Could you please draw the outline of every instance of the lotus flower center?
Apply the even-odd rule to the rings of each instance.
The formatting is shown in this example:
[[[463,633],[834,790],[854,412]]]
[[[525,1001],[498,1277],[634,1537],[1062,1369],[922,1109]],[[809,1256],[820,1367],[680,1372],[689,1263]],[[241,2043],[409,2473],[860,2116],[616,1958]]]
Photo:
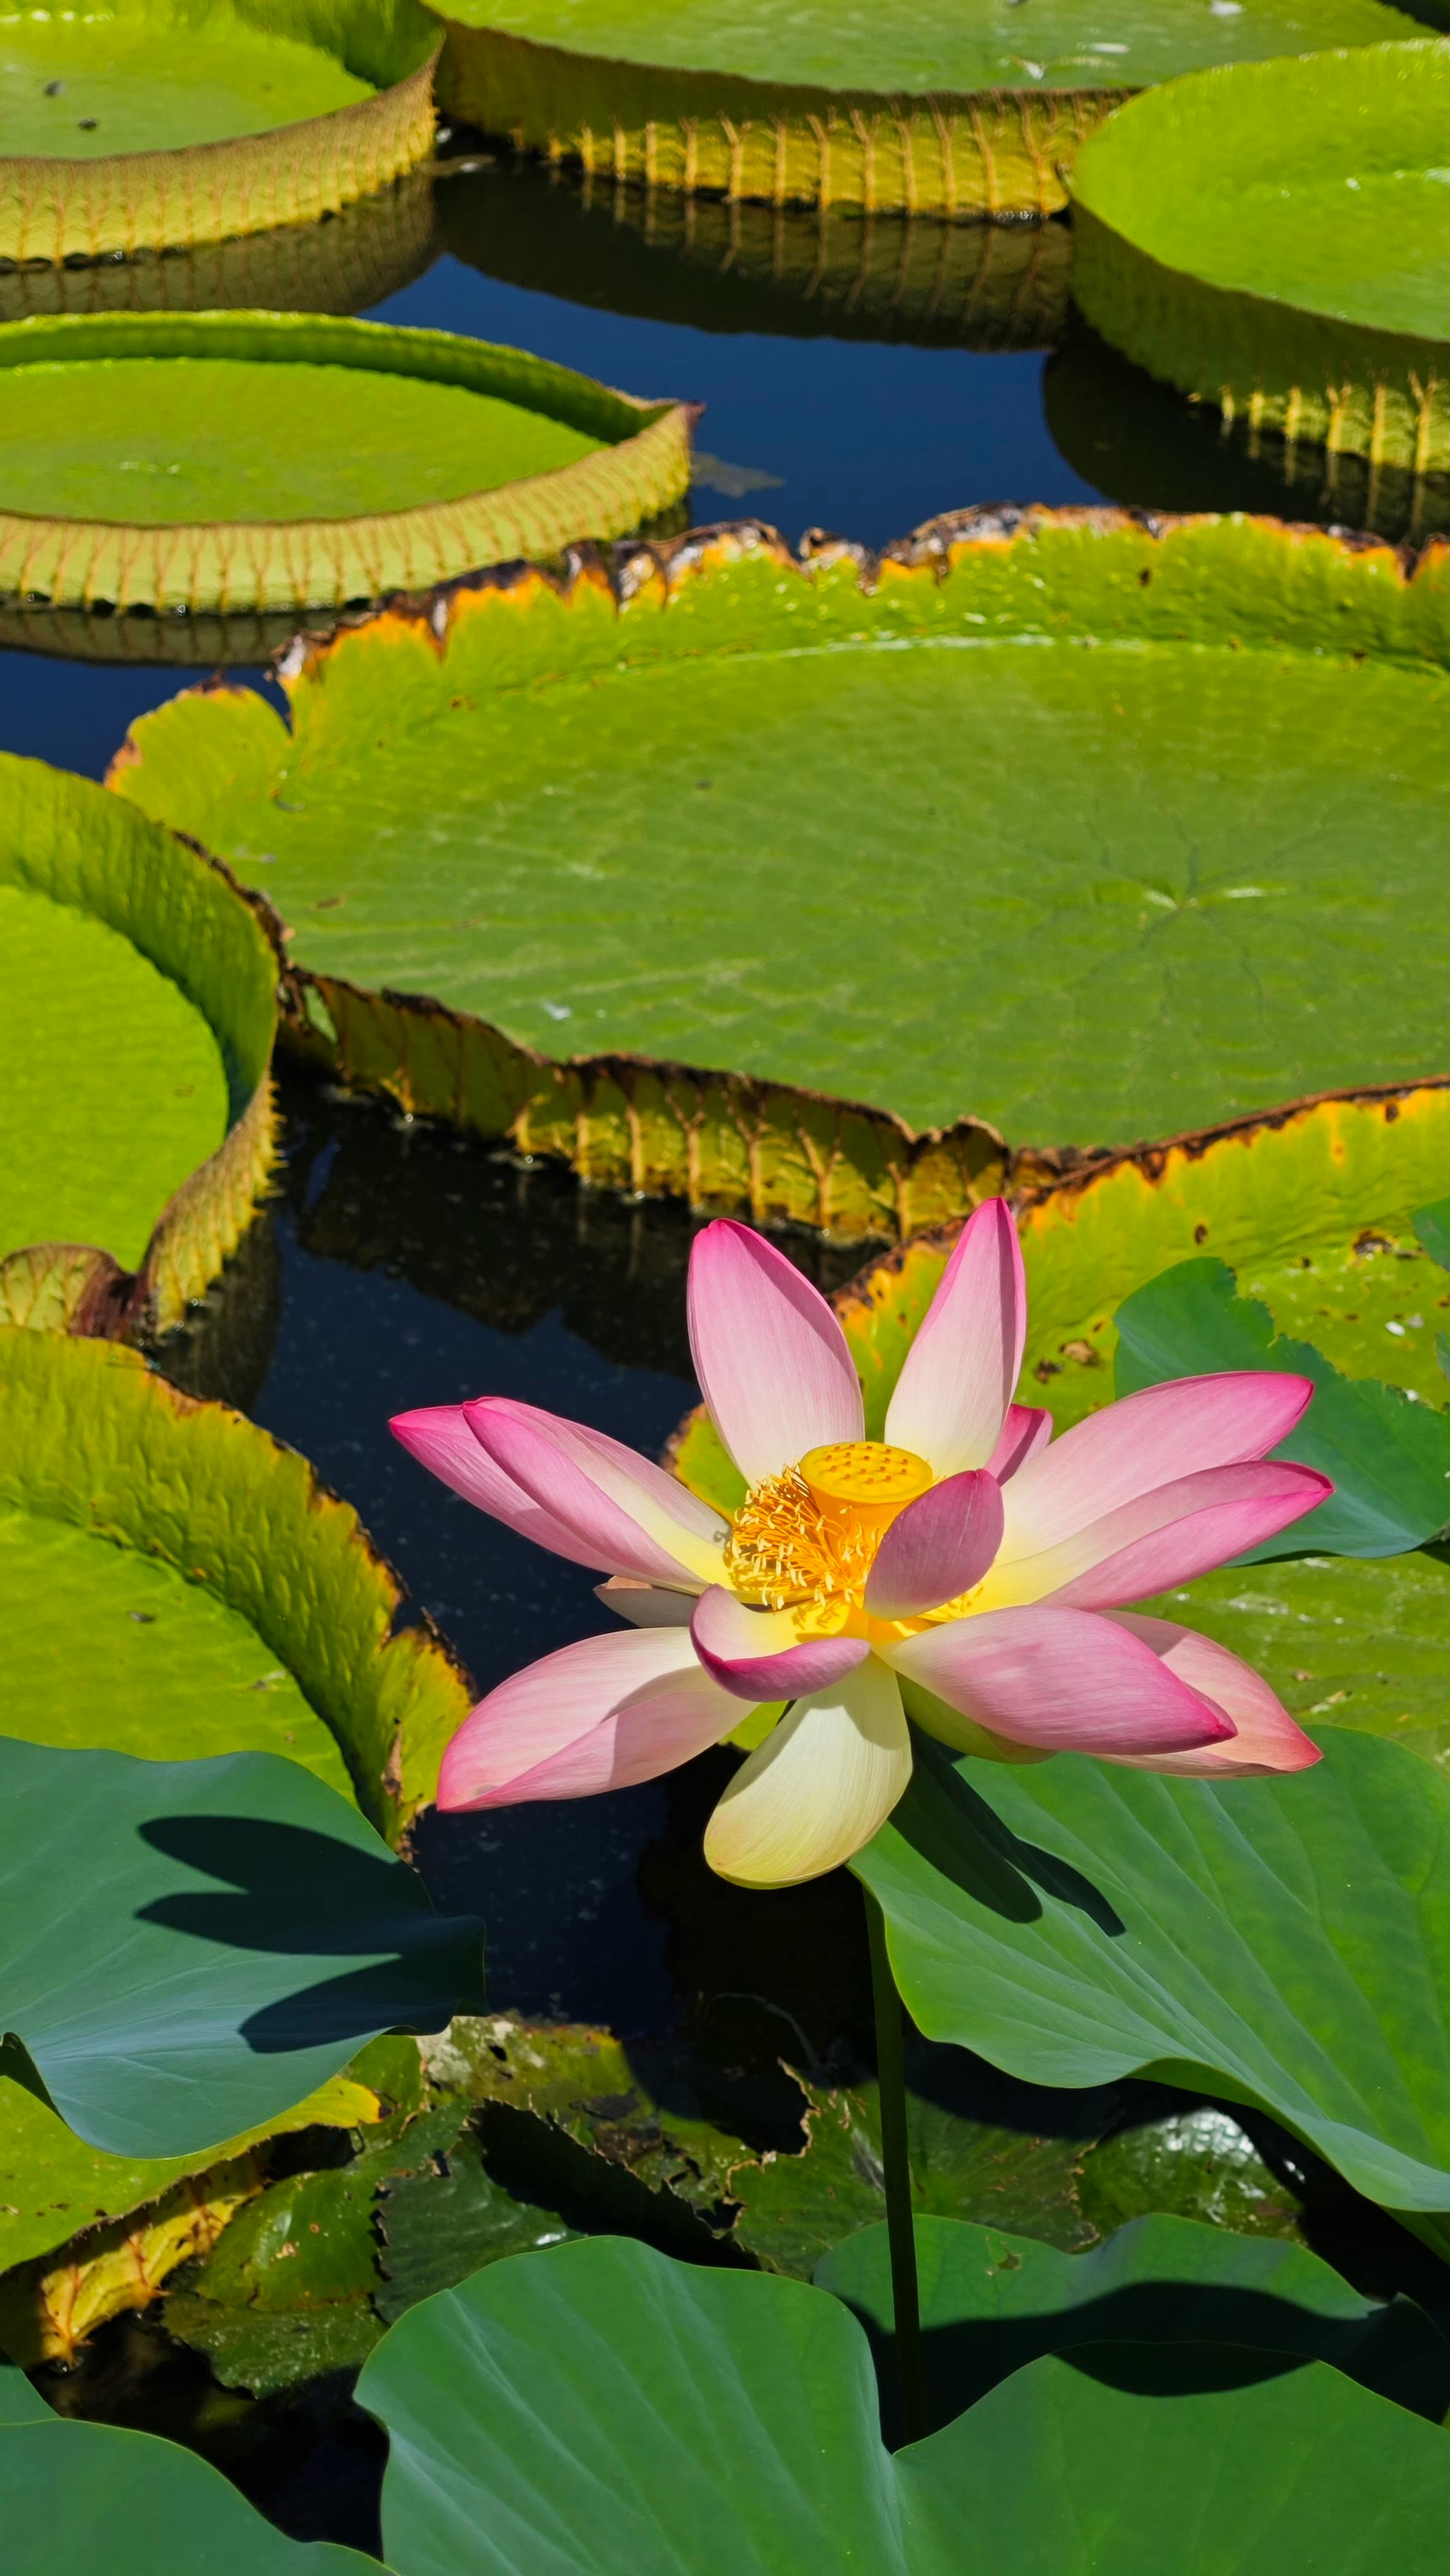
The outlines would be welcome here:
[[[882,1536],[900,1511],[935,1483],[932,1468],[914,1453],[878,1441],[834,1443],[811,1450],[797,1465],[754,1485],[736,1514],[725,1551],[726,1576],[739,1598],[772,1608],[812,1612],[806,1625],[835,1631],[858,1605]]]

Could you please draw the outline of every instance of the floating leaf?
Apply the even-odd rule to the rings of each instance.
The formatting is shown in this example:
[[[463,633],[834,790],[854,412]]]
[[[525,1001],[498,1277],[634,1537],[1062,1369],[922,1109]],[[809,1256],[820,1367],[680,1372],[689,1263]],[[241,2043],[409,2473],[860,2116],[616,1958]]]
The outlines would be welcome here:
[[[1223,2108],[1207,2105],[1155,2119],[1126,2121],[1083,2158],[1077,2197],[1083,2220],[1101,2235],[1145,2213],[1203,2222],[1237,2235],[1284,2239],[1300,2234],[1297,2202],[1273,2174],[1242,2127]],[[1048,2237],[1045,2228],[1030,2231],[1037,2237]]]
[[[469,1706],[470,1686],[427,1622],[394,1632],[402,1587],[365,1537],[354,1510],[323,1488],[305,1461],[227,1407],[193,1402],[150,1371],[137,1353],[102,1342],[0,1328],[0,1602],[5,1638],[3,1732],[43,1743],[96,1746],[172,1759],[243,1750],[284,1753],[359,1801],[381,1832],[396,1841],[435,1786],[441,1750]]]
[[[166,0],[116,0],[103,12],[14,12],[0,82],[0,254],[9,262],[87,260],[227,238],[281,224],[305,224],[384,188],[431,150],[436,21],[412,0],[344,0],[330,7],[215,6],[198,18]]]
[[[179,1321],[188,1300],[202,1295],[249,1223],[272,1160],[273,1117],[266,1081],[276,1023],[276,955],[264,923],[216,867],[120,807],[89,783],[36,762],[0,754],[0,1077],[9,1107],[0,1157],[0,1316],[27,1293],[11,1255],[24,1246],[93,1246],[142,1278],[120,1285],[120,1313],[128,1303],[162,1328]],[[23,1319],[67,1324],[95,1273],[83,1264],[60,1310]]]
[[[1363,44],[1405,32],[1407,21],[1374,0],[1319,0],[1312,21],[1290,0],[1247,0],[1217,12],[1164,0],[1133,13],[1050,0],[1022,27],[990,5],[940,7],[927,0],[863,12],[809,8],[783,18],[768,5],[724,7],[711,0],[663,11],[641,0],[461,0],[438,77],[446,110],[553,162],[566,158],[613,179],[785,203],[824,200],[957,216],[1045,213],[1064,203],[1063,171],[1080,139],[1124,93],[1199,65],[1300,50],[1304,43]]]
[[[7,2576],[55,2576],[55,2571],[102,2561],[114,2576],[256,2576],[377,2576],[378,2560],[330,2542],[296,2543],[263,2518],[228,2479],[191,2451],[145,2433],[53,2417],[46,2421],[0,2422],[0,2493],[5,2511]]]
[[[1450,228],[1442,170],[1450,51],[1424,40],[1213,70],[1132,103],[1097,140],[1074,174],[1075,240],[1074,294],[1088,318],[1116,348],[1187,393],[1219,404],[1228,420],[1247,408],[1254,427],[1368,457],[1378,466],[1438,472],[1450,464],[1450,411],[1443,388],[1447,323],[1443,283]]]
[[[1014,2074],[1044,2084],[1103,2084],[1134,2071],[1267,2110],[1366,2194],[1417,2222],[1435,2243],[1450,2211],[1450,2058],[1443,2042],[1443,1962],[1450,1923],[1450,1784],[1395,1745],[1325,1729],[1321,1763],[1296,1777],[1219,1783],[1168,1779],[1071,1756],[1023,1769],[953,1763],[921,1740],[907,1796],[853,1866],[885,1910],[892,1962],[907,2009],[929,2036],[971,2047]]]
[[[677,404],[638,402],[546,360],[449,334],[311,314],[115,314],[53,317],[0,328],[4,405],[0,449],[0,590],[68,605],[184,611],[327,607],[429,585],[482,563],[555,553],[584,536],[615,537],[679,496],[687,485],[690,413]]]
[[[1303,1422],[1272,1454],[1315,1467],[1333,1480],[1334,1494],[1307,1518],[1236,1561],[1246,1565],[1311,1551],[1377,1558],[1400,1554],[1439,1534],[1450,1520],[1450,1419],[1380,1381],[1347,1380],[1311,1344],[1275,1334],[1273,1319],[1263,1303],[1235,1294],[1234,1274],[1223,1261],[1206,1258],[1179,1264],[1139,1290],[1118,1309],[1115,1393],[1121,1397],[1169,1379],[1236,1370],[1279,1370],[1310,1378],[1316,1391]]]
[[[917,1229],[957,1214],[1004,1176],[1000,1143],[977,1118],[1058,1143],[1144,1136],[1335,1082],[1409,1079],[1441,1066],[1443,969],[1434,899],[1444,837],[1445,568],[1428,557],[1412,582],[1337,538],[1230,521],[1142,524],[1098,513],[964,513],[874,557],[833,541],[801,565],[753,526],[617,557],[612,586],[586,564],[561,588],[537,575],[469,584],[414,612],[380,615],[289,662],[292,730],[251,691],[194,692],[139,720],[110,777],[116,789],[261,876],[293,925],[297,1023],[313,1053],[350,1079],[533,1152],[565,1153],[593,1178],[804,1219],[843,1234]],[[650,849],[651,904],[626,916],[621,894],[639,848]],[[432,815],[426,867],[400,862],[419,811]]]
[[[1036,2240],[944,2218],[917,2218],[915,2231],[925,2357],[933,2422],[946,2424],[1010,2375],[1043,2355],[1111,2342],[1228,2344],[1324,2361],[1363,2385],[1439,2423],[1450,2406],[1450,2347],[1421,2308],[1402,2296],[1386,2304],[1365,2297],[1304,2248],[1254,2240],[1164,2214],[1137,2219],[1089,2254],[1069,2255]],[[846,2302],[867,2328],[877,2359],[885,2413],[894,2413],[894,2316],[887,2230],[878,2224],[839,2245],[816,2266],[815,2282]]]
[[[390,1854],[353,1807],[295,1763],[251,1752],[187,1764],[140,1761],[114,1753],[59,1751],[0,1739],[0,1797],[7,1819],[7,1870],[0,1893],[0,2025],[20,2037],[57,2111],[82,2138],[117,2155],[146,2158],[193,2154],[274,2119],[343,2067],[365,2041],[394,2026],[438,2028],[480,1977],[480,1926],[434,1915],[419,1879]],[[85,1874],[85,1906],[74,1897],[77,1868]]]
[[[1283,2358],[1197,2345],[1168,2357],[1161,2346],[1098,2346],[1083,2369],[1048,2358],[1015,2375],[952,2426],[893,2458],[881,2446],[867,2340],[843,2304],[803,2284],[674,2264],[638,2244],[601,2238],[493,2268],[404,2318],[363,2369],[358,2399],[386,2423],[391,2449],[383,2500],[384,2548],[402,2576],[641,2576],[712,2576],[718,2572],[957,2576],[967,2532],[973,2564],[1009,2575],[1098,2576],[1106,2544],[1123,2576],[1161,2576],[1191,2532],[1196,2564],[1260,2576],[1282,2567],[1427,2571],[1437,2563],[1450,2496],[1450,2454],[1440,2431],[1316,2363],[1282,2372]]]

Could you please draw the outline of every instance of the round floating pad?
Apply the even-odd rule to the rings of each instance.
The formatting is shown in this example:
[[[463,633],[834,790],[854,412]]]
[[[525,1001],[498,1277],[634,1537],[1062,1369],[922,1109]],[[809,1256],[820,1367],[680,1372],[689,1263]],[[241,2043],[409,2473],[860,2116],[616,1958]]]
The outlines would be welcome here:
[[[321,1487],[307,1462],[224,1405],[193,1403],[130,1351],[92,1339],[0,1326],[0,1624],[4,1637],[0,1734],[32,1742],[186,1761],[250,1749],[288,1756],[326,1779],[394,1837],[434,1786],[440,1749],[468,1704],[464,1681],[439,1639],[425,1628],[392,1632],[402,1593],[390,1569],[374,1553],[352,1507]]]
[[[1053,211],[1065,202],[1063,174],[1082,139],[1124,93],[1202,66],[1251,60],[1321,44],[1370,44],[1405,32],[1406,18],[1378,0],[1143,0],[1130,17],[1112,0],[1035,0],[1024,18],[1020,0],[877,0],[869,9],[816,0],[783,11],[776,0],[450,0],[438,93],[448,111],[524,148],[626,180],[780,202],[842,203],[953,216]]]
[[[580,537],[617,535],[680,496],[688,482],[689,414],[679,405],[640,404],[548,362],[451,335],[320,317],[224,313],[166,317],[128,314],[35,320],[0,330],[0,594],[19,604],[206,612],[325,607],[428,584],[479,564],[554,552]]]
[[[23,1257],[35,1246],[92,1247],[130,1272],[143,1269],[156,1321],[174,1323],[217,1273],[248,1222],[270,1164],[271,1114],[265,1078],[275,1026],[275,958],[260,922],[222,874],[154,826],[117,831],[118,800],[43,764],[7,756],[0,763],[0,1064],[0,1313],[10,1313],[40,1272]]]
[[[1165,1133],[1318,1088],[1441,1070],[1450,943],[1441,895],[1450,806],[1447,594],[1436,560],[1411,584],[1396,559],[1263,522],[1171,523],[1158,534],[1108,512],[971,514],[864,568],[843,548],[807,575],[752,531],[683,544],[646,580],[634,553],[620,605],[597,578],[460,591],[446,621],[379,617],[293,666],[294,736],[254,694],[192,695],[140,720],[115,785],[224,854],[283,907],[297,963],[376,998],[355,1024],[357,1061],[422,1105],[453,1109],[469,1095],[467,1032],[442,1024],[408,1038],[378,989],[427,996],[550,1055],[643,1054],[880,1106],[921,1130],[974,1112],[1019,1141],[1087,1146]],[[599,1176],[619,1163],[627,1099],[645,1080],[601,1067]],[[586,1075],[566,1150],[588,1155]],[[695,1178],[709,1192],[703,1119]]]
[[[609,186],[521,159],[471,178],[455,178],[438,192],[439,239],[451,254],[492,277],[579,303],[714,331],[987,349],[1050,346],[1066,327],[1072,234],[1063,220],[947,225],[927,215],[881,224],[859,206],[787,208]]]
[[[1225,415],[1405,472],[1444,472],[1450,465],[1450,43],[1419,41],[1210,72],[1131,102],[1094,141],[1074,176],[1078,242],[1073,290],[1090,320],[1116,348],[1184,391],[1219,403]]]
[[[328,221],[294,224],[163,252],[147,249],[129,257],[61,264],[0,265],[0,323],[50,315],[250,309],[351,314],[365,310],[414,282],[435,256],[433,181],[427,170],[415,169],[376,194],[341,207]]]
[[[431,85],[438,27],[418,0],[212,0],[200,11],[181,0],[113,0],[97,11],[12,10],[0,24],[0,259],[51,262],[208,241],[319,218],[386,185],[432,149]]]

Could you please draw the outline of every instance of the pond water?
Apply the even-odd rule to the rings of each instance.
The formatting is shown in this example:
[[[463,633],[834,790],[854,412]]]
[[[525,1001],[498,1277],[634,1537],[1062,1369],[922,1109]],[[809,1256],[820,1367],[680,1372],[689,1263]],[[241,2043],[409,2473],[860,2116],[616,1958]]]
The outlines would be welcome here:
[[[489,160],[438,185],[430,264],[373,310],[381,318],[516,343],[635,391],[703,401],[694,523],[758,512],[792,538],[822,525],[878,547],[942,510],[995,502],[1251,508],[1360,525],[1372,497],[1351,483],[1285,482],[1285,459],[1251,452],[1101,349],[1068,314],[1064,236],[1002,248],[1002,273],[922,278],[943,245],[885,225],[812,268],[810,239],[703,212],[695,237],[651,238],[639,214],[540,173]],[[584,1571],[538,1552],[445,1492],[390,1440],[389,1413],[491,1391],[528,1398],[655,1454],[695,1397],[682,1319],[692,1220],[679,1206],[635,1204],[292,1079],[279,1194],[210,1309],[166,1357],[181,1381],[239,1403],[343,1492],[485,1690],[526,1661],[608,1624]],[[848,1879],[758,1899],[712,1882],[699,1856],[699,1830],[728,1765],[714,1754],[668,1780],[607,1798],[424,1822],[417,1856],[436,1898],[486,1915],[491,2005],[530,2017],[607,2024],[626,2038],[674,2035],[711,2110],[759,2146],[790,2143],[777,2062],[848,2074],[870,2060],[860,1904]],[[121,2320],[99,2338],[64,2402],[201,2441],[291,2530],[367,2544],[374,2528],[378,2444],[354,2413],[308,2400],[276,2409],[263,2443],[237,2431],[251,2401],[222,2397],[195,2355],[181,2360],[156,2325]],[[100,663],[13,648],[0,653],[0,745],[99,777],[135,715],[173,694],[189,675],[140,660]],[[1314,2241],[1368,2285],[1424,2288],[1425,2265],[1406,2237],[1310,2171],[1289,2141],[1256,2127],[1266,2166],[1226,2120],[1254,2174],[1251,2194],[1311,2192]],[[1084,2097],[1029,2095],[965,2061],[968,2116],[1071,2142],[1083,2134]],[[1143,2205],[1205,2207],[1201,2138],[1188,2186],[1151,2158],[1103,2223]],[[1164,2136],[1165,2098],[1127,2086],[1096,2127]],[[792,1258],[829,1293],[860,1261],[802,1236],[781,1238]],[[1395,537],[1433,501],[1377,494],[1374,505]]]

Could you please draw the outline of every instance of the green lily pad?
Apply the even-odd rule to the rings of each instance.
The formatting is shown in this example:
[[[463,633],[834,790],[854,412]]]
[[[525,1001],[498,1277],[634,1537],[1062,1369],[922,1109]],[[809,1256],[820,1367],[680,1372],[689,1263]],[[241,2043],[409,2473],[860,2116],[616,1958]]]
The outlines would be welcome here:
[[[1226,416],[1421,474],[1450,466],[1450,408],[1443,388],[1450,331],[1450,191],[1442,164],[1450,47],[1424,40],[1217,69],[1135,101],[1095,140],[1073,175],[1077,241],[1073,292],[1088,318],[1116,348],[1187,393],[1218,403]]]
[[[1050,347],[1066,328],[1072,237],[1064,222],[944,226],[932,217],[903,215],[884,227],[859,205],[784,207],[656,192],[606,191],[564,169],[518,160],[471,177],[451,177],[437,195],[439,239],[450,254],[493,278],[580,304],[713,331],[989,348]]]
[[[1384,1382],[1346,1379],[1311,1344],[1274,1334],[1273,1319],[1263,1303],[1236,1295],[1234,1273],[1221,1261],[1207,1258],[1176,1265],[1128,1299],[1118,1311],[1115,1391],[1119,1398],[1163,1381],[1230,1370],[1281,1371],[1310,1378],[1315,1390],[1306,1417],[1273,1454],[1314,1466],[1333,1480],[1334,1493],[1306,1520],[1236,1560],[1245,1565],[1312,1551],[1379,1559],[1399,1555],[1443,1533],[1450,1518],[1450,1419]]]
[[[355,1511],[322,1488],[306,1462],[225,1406],[194,1403],[150,1371],[138,1354],[104,1342],[0,1328],[0,1611],[6,1636],[3,1735],[56,1746],[85,1746],[172,1760],[243,1750],[284,1754],[357,1802],[394,1841],[435,1787],[441,1750],[469,1706],[470,1686],[428,1623],[393,1633],[402,1587],[362,1533]]]
[[[0,1739],[0,1776],[12,1862],[0,1894],[1,2025],[20,2039],[59,2115],[87,2142],[112,2154],[146,2159],[198,2154],[291,2108],[346,2065],[365,2041],[397,2026],[437,2028],[478,1984],[481,1926],[434,1915],[420,1881],[388,1852],[353,1806],[293,1762],[253,1752],[179,1765],[102,1752],[65,1752]],[[86,1904],[75,1902],[75,1869],[84,1868]]]
[[[1450,2208],[1450,2060],[1443,2045],[1442,1965],[1450,1913],[1449,1784],[1398,1746],[1326,1728],[1318,1767],[1288,1780],[1180,1781],[1067,1757],[1029,1768],[957,1765],[920,1740],[913,1781],[891,1820],[853,1865],[885,1911],[893,1967],[908,2011],[929,2036],[971,2047],[1028,2082],[1089,2085],[1140,2072],[1268,2111],[1361,2190],[1440,2240]]]
[[[1386,2304],[1363,2297],[1307,2249],[1234,2235],[1171,2215],[1137,2219],[1089,2254],[1070,2255],[1032,2239],[945,2218],[918,2217],[914,2228],[932,2421],[946,2424],[1015,2371],[1044,2355],[1102,2342],[1229,2344],[1325,2361],[1357,2382],[1440,2423],[1450,2405],[1450,2347],[1421,2308],[1401,2296]],[[861,2317],[877,2356],[884,2407],[893,2402],[894,2314],[886,2228],[877,2224],[839,2245],[818,2264],[813,2278]]]
[[[1063,203],[1063,171],[1080,139],[1125,92],[1205,64],[1245,61],[1321,43],[1365,44],[1406,32],[1407,20],[1373,0],[1251,0],[1217,13],[1190,0],[1156,0],[1127,19],[1119,9],[1045,0],[1026,24],[1012,17],[1012,0],[895,0],[866,11],[814,4],[782,14],[767,0],[452,0],[438,93],[447,110],[523,148],[619,179],[780,202],[842,202],[951,215],[1046,213]]]
[[[230,2480],[190,2450],[143,2432],[51,2417],[47,2420],[0,2424],[0,2502],[5,2512],[7,2561],[13,2576],[53,2576],[57,2567],[77,2567],[101,2559],[118,2576],[245,2576],[376,2576],[377,2560],[334,2543],[296,2543],[263,2518]]]
[[[843,2303],[803,2284],[673,2264],[639,2245],[604,2238],[494,2267],[403,2319],[365,2366],[357,2392],[391,2437],[383,2500],[384,2548],[402,2576],[497,2576],[526,2565],[534,2576],[766,2576],[809,2568],[814,2575],[959,2576],[967,2532],[974,2563],[1013,2575],[1093,2576],[1109,2562],[1127,2576],[1160,2576],[1191,2532],[1195,2565],[1260,2576],[1284,2565],[1430,2576],[1450,2499],[1450,2457],[1441,2432],[1316,2362],[1291,2370],[1218,2347],[1164,2347],[1098,2346],[1083,2369],[1049,2358],[1020,2371],[949,2428],[891,2458],[881,2445],[867,2339]]]
[[[217,241],[84,263],[0,268],[0,323],[62,313],[252,309],[359,313],[412,284],[435,256],[433,179],[426,169],[412,169],[377,194],[340,206],[326,223],[282,225]],[[159,659],[163,638],[154,637],[153,650]]]
[[[549,362],[452,335],[309,314],[116,314],[41,317],[0,330],[5,430],[0,440],[0,591],[34,603],[196,612],[325,607],[427,585],[481,563],[556,551],[580,537],[617,535],[685,490],[690,416],[680,405],[638,403]]]
[[[0,66],[0,259],[57,263],[207,241],[312,220],[383,189],[431,149],[431,73],[437,45],[436,22],[413,0],[219,0],[200,13],[177,0],[110,0],[98,11],[12,11]]]
[[[317,1051],[351,1078],[610,1179],[853,1231],[911,1229],[969,1205],[1001,1154],[975,1118],[1061,1142],[1154,1134],[1331,1082],[1435,1071],[1444,1052],[1437,890],[1445,825],[1443,572],[1431,562],[1413,583],[1333,539],[1229,522],[1145,528],[1109,516],[1027,512],[944,520],[876,563],[830,545],[805,570],[751,528],[621,558],[613,589],[586,566],[563,591],[539,578],[450,592],[428,617],[383,616],[289,660],[292,729],[250,691],[193,693],[140,720],[111,774],[114,787],[264,881],[290,922]],[[745,1082],[689,1072],[699,1063],[734,1065]],[[650,904],[631,898],[647,848]]]
[[[200,1296],[242,1236],[271,1163],[273,1118],[266,1080],[275,1028],[276,956],[265,926],[223,874],[162,830],[120,821],[117,800],[45,764],[0,755],[0,1082],[8,1108],[0,1151],[0,1315],[23,1293],[9,1257],[29,1246],[96,1247],[98,1284],[159,1326],[178,1322],[188,1299]],[[111,1284],[117,1265],[137,1278]]]

